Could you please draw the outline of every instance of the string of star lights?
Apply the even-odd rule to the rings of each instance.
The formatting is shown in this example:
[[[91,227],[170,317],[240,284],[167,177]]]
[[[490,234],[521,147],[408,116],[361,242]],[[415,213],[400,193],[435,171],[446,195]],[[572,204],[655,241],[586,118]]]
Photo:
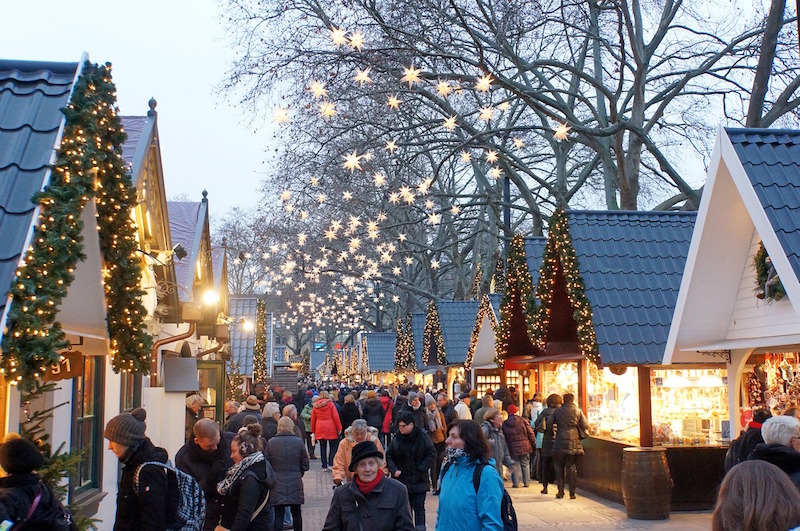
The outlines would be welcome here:
[[[497,328],[495,348],[495,362],[501,367],[509,354],[508,350],[509,340],[511,335],[512,321],[515,315],[523,314],[528,336],[533,337],[537,312],[536,302],[533,296],[532,278],[528,269],[525,251],[525,239],[519,235],[514,235],[509,250],[505,280],[505,288],[500,309],[500,321]]]
[[[253,376],[254,382],[265,382],[267,375],[267,367],[266,316],[266,301],[262,299],[258,299],[256,307],[256,317],[255,338],[253,352]]]
[[[438,308],[434,300],[430,300],[427,307],[426,318],[424,331],[423,350],[423,359],[428,366],[435,365],[446,365],[446,353],[441,329],[441,325],[438,312]],[[430,357],[433,353],[434,357]]]
[[[129,214],[136,203],[136,195],[121,155],[125,136],[116,107],[116,93],[109,64],[100,66],[86,62],[75,85],[69,105],[63,110],[66,119],[64,132],[48,185],[32,199],[38,206],[38,217],[32,241],[18,267],[9,292],[11,300],[2,347],[1,371],[13,382],[26,389],[53,364],[59,361],[58,351],[70,345],[56,316],[74,276],[77,261],[84,259],[81,214],[88,201],[95,199],[101,253],[105,262],[103,274],[111,363],[115,371],[149,372],[152,340],[142,323],[147,314],[140,300],[144,293],[140,288],[141,262],[136,253],[136,228]]]
[[[473,360],[483,321],[485,316],[489,316],[489,322],[493,332],[497,337],[497,325],[493,316],[493,309],[488,295],[484,295],[481,299],[474,327],[471,333],[470,337],[468,350],[464,364],[464,368],[468,371],[472,369]]]
[[[532,337],[535,344],[541,348],[545,346],[547,331],[551,315],[556,276],[560,270],[564,277],[568,299],[573,309],[573,316],[577,324],[577,337],[579,350],[587,359],[598,365],[602,362],[592,320],[592,310],[591,305],[585,293],[585,286],[579,271],[579,266],[569,231],[567,214],[562,210],[556,210],[551,217],[548,238],[536,291],[536,296],[540,302],[535,321]]]

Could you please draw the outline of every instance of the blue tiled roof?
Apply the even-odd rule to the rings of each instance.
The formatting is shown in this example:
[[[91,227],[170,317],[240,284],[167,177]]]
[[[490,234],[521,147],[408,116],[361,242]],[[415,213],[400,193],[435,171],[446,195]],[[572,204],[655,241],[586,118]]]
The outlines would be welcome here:
[[[417,371],[423,371],[427,369],[427,366],[424,362],[422,355],[424,336],[424,330],[426,317],[426,313],[416,313],[412,315],[412,333],[414,344]]]
[[[389,372],[394,371],[395,360],[394,359],[397,337],[396,332],[374,332],[365,334],[366,346],[370,372]]]
[[[694,212],[572,211],[568,211],[569,228],[587,295],[593,309],[593,321],[603,364],[635,364],[658,363],[662,360],[696,216]]]
[[[500,310],[502,302],[502,294],[493,293],[488,295],[489,299],[497,321],[499,322],[500,316]],[[538,278],[538,272],[537,275]]]
[[[800,278],[800,131],[793,130],[745,129],[725,129],[772,227],[797,277]]]
[[[246,331],[236,322],[230,329],[230,339],[231,361],[238,374],[252,376],[254,371],[253,362],[253,352],[255,341],[255,330]],[[229,301],[230,307],[230,316],[237,321],[243,317],[252,323],[256,323],[258,299],[253,297],[231,297]]]
[[[544,255],[547,241],[547,237],[529,237],[525,239],[525,251],[527,264],[532,280],[532,286],[537,286],[543,255]]]
[[[66,107],[78,67],[78,63],[61,63],[0,60],[0,316],[4,312],[7,299],[7,291],[13,279],[25,245],[35,208],[30,198],[40,190],[49,174],[49,164],[54,153],[54,147],[59,141],[59,131],[64,117],[60,109]]]
[[[447,364],[464,364],[469,346],[469,340],[475,324],[479,307],[479,301],[475,300],[457,301],[440,300],[436,301],[442,333],[446,356]]]
[[[171,201],[167,202],[172,246],[180,244],[189,255],[181,260],[175,260],[174,265],[177,282],[182,289],[178,290],[179,299],[183,302],[190,300],[192,295],[196,267],[203,231],[203,226],[207,212],[207,202],[178,202]]]

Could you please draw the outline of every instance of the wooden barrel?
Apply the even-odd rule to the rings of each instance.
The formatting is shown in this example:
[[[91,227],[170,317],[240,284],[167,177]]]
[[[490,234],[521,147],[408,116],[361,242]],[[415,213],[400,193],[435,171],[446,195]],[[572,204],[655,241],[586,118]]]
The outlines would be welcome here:
[[[660,448],[631,447],[623,449],[622,492],[628,518],[644,520],[668,519],[670,514],[671,494],[673,485],[666,457],[666,449]]]

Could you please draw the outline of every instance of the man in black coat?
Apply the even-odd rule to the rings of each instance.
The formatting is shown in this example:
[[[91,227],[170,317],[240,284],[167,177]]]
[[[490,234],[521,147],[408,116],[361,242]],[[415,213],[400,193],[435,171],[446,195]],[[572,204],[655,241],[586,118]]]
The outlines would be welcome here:
[[[765,443],[758,444],[750,454],[748,459],[754,459],[763,460],[775,465],[785,472],[796,486],[800,487],[800,421],[793,417],[782,415],[765,420],[761,430]]]
[[[435,396],[438,404],[445,418],[448,434],[450,427],[455,420],[459,418],[457,413],[454,408],[454,406],[450,400],[449,400],[444,392],[441,392]]]
[[[764,443],[764,439],[761,430],[763,423],[767,421],[772,416],[769,410],[765,408],[757,409],[753,412],[753,420],[749,423],[746,431],[742,433],[738,439],[732,441],[728,452],[725,459],[725,468],[726,472],[733,466],[748,459],[748,457],[757,445]]]
[[[408,410],[398,413],[397,420],[398,433],[390,443],[386,453],[387,463],[391,477],[403,483],[407,488],[409,501],[414,514],[416,530],[425,530],[425,510],[424,505],[426,493],[429,488],[429,469],[434,465],[436,458],[435,446],[429,436],[422,431],[415,423],[415,416]]]
[[[206,515],[203,531],[213,531],[219,521],[221,499],[216,490],[217,483],[225,477],[227,471],[234,463],[230,456],[231,452],[231,443],[235,435],[229,432],[221,432],[215,422],[210,419],[200,419],[193,428],[193,436],[177,453],[175,459],[176,467],[194,477],[198,482],[205,493],[206,505]]]

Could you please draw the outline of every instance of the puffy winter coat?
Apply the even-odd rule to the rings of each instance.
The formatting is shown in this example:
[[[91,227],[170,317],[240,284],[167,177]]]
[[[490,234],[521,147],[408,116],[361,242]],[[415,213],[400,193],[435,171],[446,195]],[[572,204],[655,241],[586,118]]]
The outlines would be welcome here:
[[[276,475],[276,485],[270,493],[269,505],[292,505],[304,503],[304,495],[302,477],[309,468],[309,456],[305,449],[305,442],[292,433],[279,433],[268,441],[267,445],[269,460]]]
[[[251,522],[251,518],[261,505],[269,492],[268,483],[274,481],[274,473],[267,459],[254,463],[243,472],[230,488],[227,494],[222,497],[221,518],[221,525],[231,531],[260,531],[271,528],[273,522],[272,513],[267,506],[263,507],[257,516]],[[267,466],[272,479],[268,480]]]
[[[496,470],[494,461],[490,459],[489,465],[483,468],[477,494],[473,482],[473,474],[478,462],[467,456],[458,456],[447,469],[440,480],[440,490],[435,531],[502,531],[503,525],[501,518],[501,503],[504,489],[502,479]]]
[[[800,487],[800,453],[789,447],[779,444],[768,444],[762,443],[757,445],[753,451],[749,455],[748,460],[764,460],[776,466],[785,472],[796,486]]]
[[[553,412],[552,418],[552,422],[556,427],[557,431],[553,447],[553,455],[584,455],[584,450],[579,438],[578,429],[579,424],[586,431],[589,427],[588,422],[582,411],[573,403],[571,404],[564,404]]]
[[[365,402],[363,410],[363,417],[367,422],[368,425],[377,429],[380,431],[382,427],[385,416],[385,412],[384,407],[380,400],[376,397],[368,398]]]
[[[220,441],[216,449],[209,452],[205,451],[196,444],[193,437],[176,453],[175,464],[177,468],[193,476],[198,482],[205,493],[206,503],[206,517],[204,529],[208,531],[213,531],[219,521],[221,498],[216,489],[217,483],[225,477],[227,471],[234,463],[230,456],[230,446],[235,434],[225,432],[220,432]]]
[[[509,416],[502,426],[504,435],[507,443],[510,455],[514,458],[522,455],[531,454],[536,445],[536,439],[532,428],[527,420],[514,414]]]
[[[489,442],[489,445],[492,450],[492,456],[495,464],[494,465],[498,472],[502,475],[502,469],[503,465],[510,466],[514,464],[514,462],[510,455],[506,441],[502,429],[496,429],[490,421],[484,421],[481,426],[484,434]]]
[[[302,410],[301,415],[300,415],[304,423],[306,433],[312,433],[311,425],[312,405],[311,403],[307,403]]]
[[[67,523],[61,504],[46,485],[41,482],[41,477],[35,473],[15,474],[0,478],[0,521],[18,522],[25,519],[38,493],[41,492],[41,496],[36,508],[21,530],[54,530]],[[68,529],[76,530],[74,521]]]
[[[324,524],[323,531],[414,531],[414,525],[408,500],[408,495],[406,487],[398,481],[384,477],[374,489],[366,497],[360,492],[355,482],[351,482],[346,485],[335,490],[328,514]]]
[[[380,427],[381,433],[389,433],[391,429],[392,419],[393,421],[392,412],[392,402],[390,398],[385,396],[381,396],[381,404],[384,409],[384,414],[382,426]]]
[[[167,522],[167,500],[168,496],[167,477],[163,467],[155,465],[144,465],[139,474],[139,491],[135,492],[134,477],[138,466],[149,461],[167,462],[168,455],[165,449],[155,447],[147,437],[142,443],[129,449],[121,458],[123,465],[117,493],[117,504],[114,531],[166,529]]]
[[[551,457],[553,454],[553,448],[556,432],[552,422],[552,416],[556,409],[548,407],[542,411],[534,422],[534,429],[536,432],[543,433],[543,439],[541,449],[541,455],[545,457]]]
[[[415,425],[410,434],[404,435],[398,432],[392,439],[388,446],[386,454],[387,464],[391,477],[394,477],[395,471],[400,470],[401,474],[396,478],[405,485],[410,493],[418,493],[427,491],[429,486],[428,471],[434,465],[436,458],[436,451],[433,443],[430,438]]]
[[[420,405],[416,410],[409,404],[411,403],[406,402],[401,411],[406,411],[411,413],[414,418],[414,424],[426,434],[428,430],[427,418],[424,410],[424,406]]]
[[[342,431],[342,427],[339,415],[333,403],[330,399],[319,399],[313,407],[311,418],[311,428],[317,440],[336,440]]]

